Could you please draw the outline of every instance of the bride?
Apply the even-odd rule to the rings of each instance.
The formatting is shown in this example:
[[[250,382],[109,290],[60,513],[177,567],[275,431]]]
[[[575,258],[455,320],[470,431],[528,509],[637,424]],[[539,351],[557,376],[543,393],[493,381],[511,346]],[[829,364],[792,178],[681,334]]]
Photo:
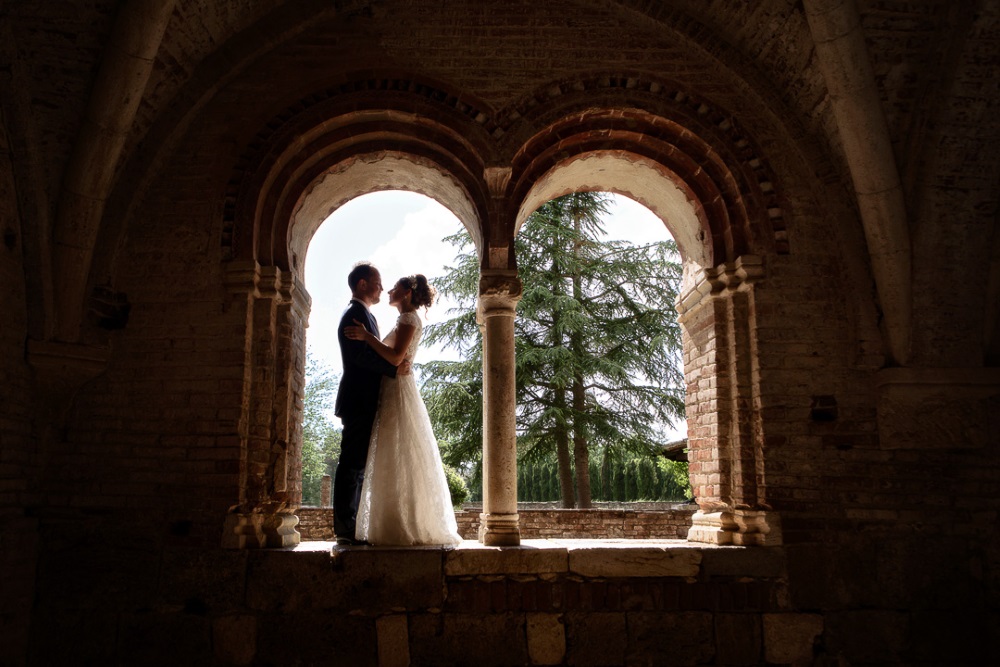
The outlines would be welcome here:
[[[461,541],[436,440],[413,373],[391,378],[382,378],[378,411],[372,433],[362,488],[355,538],[377,545],[458,545]],[[393,330],[381,341],[359,324],[345,328],[345,335],[354,340],[363,340],[379,355],[394,365],[413,359],[421,339],[422,325],[416,309],[431,306],[435,292],[422,274],[400,279],[389,292],[389,304],[396,307],[400,314]]]

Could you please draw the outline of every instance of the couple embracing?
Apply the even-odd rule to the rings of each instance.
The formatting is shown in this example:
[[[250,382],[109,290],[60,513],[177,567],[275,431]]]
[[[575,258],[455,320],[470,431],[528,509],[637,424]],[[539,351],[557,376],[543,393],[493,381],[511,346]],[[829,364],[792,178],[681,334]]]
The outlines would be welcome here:
[[[400,311],[395,327],[383,340],[379,338],[378,324],[368,308],[379,302],[383,288],[378,270],[369,263],[357,263],[347,278],[353,297],[337,329],[343,364],[343,373],[337,395],[335,413],[343,423],[341,453],[335,475],[333,494],[335,532],[338,545],[456,545],[461,542],[440,455],[427,412],[410,369],[422,335],[422,323],[416,309],[431,306],[435,293],[423,275],[403,277],[389,291],[389,303]]]

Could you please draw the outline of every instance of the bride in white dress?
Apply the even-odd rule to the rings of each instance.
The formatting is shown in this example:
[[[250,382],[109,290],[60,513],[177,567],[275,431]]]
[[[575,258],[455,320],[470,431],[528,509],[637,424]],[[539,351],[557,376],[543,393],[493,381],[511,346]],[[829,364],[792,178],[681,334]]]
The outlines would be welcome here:
[[[461,541],[437,443],[413,374],[382,378],[378,411],[372,433],[365,471],[355,538],[376,545],[458,545]],[[348,338],[365,341],[374,351],[394,365],[414,359],[422,334],[422,323],[416,309],[431,306],[435,292],[420,274],[400,279],[389,292],[389,303],[400,311],[396,325],[382,342],[359,323],[344,330]]]

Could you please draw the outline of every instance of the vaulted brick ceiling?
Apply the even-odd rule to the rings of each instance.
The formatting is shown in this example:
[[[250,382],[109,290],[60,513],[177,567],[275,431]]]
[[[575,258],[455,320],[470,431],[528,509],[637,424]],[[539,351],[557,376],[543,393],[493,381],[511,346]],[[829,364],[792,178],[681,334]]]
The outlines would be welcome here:
[[[749,85],[768,102],[779,102],[798,115],[806,128],[817,133],[830,125],[822,78],[816,70],[808,28],[798,3],[781,0],[736,3],[728,1],[678,0],[668,3],[575,1],[441,2],[359,0],[340,2],[216,2],[212,0],[179,0],[173,14],[128,141],[125,157],[164,114],[198,100],[193,96],[218,87],[245,67],[267,68],[251,61],[285,40],[302,46],[301,81],[334,80],[358,63],[370,68],[370,55],[376,52],[388,71],[422,73],[500,108],[533,91],[540,81],[557,81],[571,72],[609,68],[612,53],[623,70],[632,62],[644,71],[656,63],[682,83],[726,108],[743,98]],[[964,114],[970,126],[986,121],[984,104],[944,108],[935,104],[943,86],[968,88],[968,93],[996,97],[988,88],[988,72],[965,68],[962,80],[950,79],[950,73],[989,46],[997,20],[996,2],[866,1],[859,2],[868,48],[904,173],[917,171],[905,165],[939,114]],[[94,78],[120,3],[113,0],[83,2],[7,3],[11,20],[5,54],[13,64],[13,83],[33,124],[22,140],[47,157],[44,178],[51,192],[59,185],[58,157],[66,160],[80,126]],[[285,100],[270,99],[262,90],[260,111],[276,111]],[[315,27],[330,20],[340,27],[315,39]],[[740,74],[742,82],[720,76],[720,64]]]

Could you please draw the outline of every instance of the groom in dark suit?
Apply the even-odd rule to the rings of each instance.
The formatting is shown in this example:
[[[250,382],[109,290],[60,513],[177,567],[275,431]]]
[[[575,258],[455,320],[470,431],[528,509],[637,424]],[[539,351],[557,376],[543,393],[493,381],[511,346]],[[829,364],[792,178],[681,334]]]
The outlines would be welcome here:
[[[355,537],[355,528],[371,433],[378,406],[380,385],[383,376],[396,377],[397,369],[372,350],[365,342],[348,339],[344,334],[344,328],[359,322],[370,332],[379,337],[378,325],[368,308],[380,300],[382,286],[379,271],[369,263],[358,263],[348,275],[348,283],[352,293],[352,299],[339,324],[338,337],[343,364],[343,373],[338,390],[335,407],[335,415],[341,418],[343,426],[340,458],[336,470],[333,489],[334,529],[338,544],[361,544]],[[408,365],[399,369],[400,374],[408,373]]]

